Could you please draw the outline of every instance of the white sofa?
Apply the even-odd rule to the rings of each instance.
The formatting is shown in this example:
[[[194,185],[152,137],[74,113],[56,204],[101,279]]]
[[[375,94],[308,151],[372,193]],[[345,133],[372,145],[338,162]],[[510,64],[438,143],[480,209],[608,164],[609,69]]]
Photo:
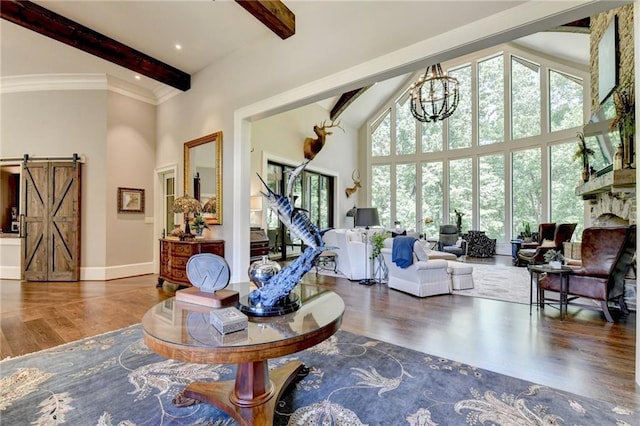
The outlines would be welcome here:
[[[335,247],[336,259],[336,270],[350,280],[359,280],[371,278],[370,262],[368,258],[371,254],[371,245],[365,247],[365,229],[333,229],[326,232],[323,237],[323,241],[327,247]],[[382,229],[370,229],[369,234],[382,231]]]
[[[392,255],[393,239],[390,238],[384,241],[384,247],[382,253],[388,272],[388,287],[398,290],[420,297],[425,297],[435,295],[450,293],[452,284],[448,261],[444,259],[436,259],[429,256],[427,260],[419,260],[418,253],[420,253],[420,258],[426,259],[428,255],[424,250],[420,241],[416,241],[414,245],[413,258],[413,263],[404,269],[397,266],[392,260]]]

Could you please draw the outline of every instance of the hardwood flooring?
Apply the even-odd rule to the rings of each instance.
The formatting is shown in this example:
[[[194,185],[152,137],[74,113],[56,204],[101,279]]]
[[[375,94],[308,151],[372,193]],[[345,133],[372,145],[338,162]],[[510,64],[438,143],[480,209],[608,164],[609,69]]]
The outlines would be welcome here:
[[[342,327],[345,330],[493,371],[571,392],[620,404],[635,409],[640,409],[640,388],[635,383],[636,314],[617,316],[614,324],[607,323],[600,312],[570,307],[568,318],[561,322],[557,309],[548,308],[529,314],[529,306],[471,297],[454,295],[419,298],[390,289],[386,285],[362,286],[344,279],[316,275],[312,272],[305,276],[304,282],[319,284],[338,293],[347,305]],[[174,295],[176,287],[169,283],[156,289],[157,274],[108,281],[91,281],[68,283],[0,280],[0,358],[14,357],[138,323],[145,312],[155,304]],[[510,257],[497,256],[489,262],[509,263]]]

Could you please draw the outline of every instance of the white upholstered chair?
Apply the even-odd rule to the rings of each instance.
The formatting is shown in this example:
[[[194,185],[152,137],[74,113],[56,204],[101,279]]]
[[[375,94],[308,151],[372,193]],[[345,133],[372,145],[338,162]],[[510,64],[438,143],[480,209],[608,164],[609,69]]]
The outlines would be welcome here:
[[[370,273],[369,268],[369,263],[365,251],[365,246],[363,233],[359,230],[341,229],[333,229],[326,232],[323,237],[324,244],[328,247],[336,247],[332,249],[336,254],[336,270],[350,280],[359,280],[369,278]]]
[[[382,253],[385,263],[388,269],[388,287],[420,297],[424,297],[442,294],[449,294],[451,291],[451,277],[449,271],[447,260],[441,259],[430,259],[419,241],[414,244],[413,257],[413,263],[406,268],[399,268],[392,260],[392,255],[393,239],[390,238],[384,241],[384,247]]]

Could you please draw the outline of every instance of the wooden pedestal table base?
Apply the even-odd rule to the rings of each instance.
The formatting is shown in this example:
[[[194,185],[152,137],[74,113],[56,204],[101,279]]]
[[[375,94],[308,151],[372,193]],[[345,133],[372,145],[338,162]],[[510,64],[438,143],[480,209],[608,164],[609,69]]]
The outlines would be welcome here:
[[[281,397],[284,391],[296,377],[299,372],[304,369],[304,365],[298,361],[294,361],[273,370],[269,374],[267,360],[250,363],[242,363],[238,365],[235,380],[220,382],[194,382],[187,386],[181,394],[187,399],[208,403],[227,413],[242,425],[265,425],[272,424],[275,412],[276,403]],[[187,402],[177,405],[191,405]]]

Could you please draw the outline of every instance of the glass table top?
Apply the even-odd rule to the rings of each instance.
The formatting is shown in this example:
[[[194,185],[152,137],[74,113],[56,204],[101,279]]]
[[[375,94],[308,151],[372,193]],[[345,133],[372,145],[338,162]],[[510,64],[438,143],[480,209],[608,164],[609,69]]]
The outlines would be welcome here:
[[[344,311],[345,305],[341,298],[333,292],[312,285],[298,284],[293,291],[300,296],[302,306],[295,312],[279,316],[263,317],[249,317],[247,329],[222,335],[210,323],[210,312],[215,308],[177,301],[173,297],[155,305],[143,316],[142,323],[145,332],[154,338],[168,343],[195,348],[223,348],[236,347],[241,348],[272,343],[288,339],[305,336],[340,320]],[[226,290],[237,290],[241,298],[249,293],[254,287],[248,283],[229,284]]]

